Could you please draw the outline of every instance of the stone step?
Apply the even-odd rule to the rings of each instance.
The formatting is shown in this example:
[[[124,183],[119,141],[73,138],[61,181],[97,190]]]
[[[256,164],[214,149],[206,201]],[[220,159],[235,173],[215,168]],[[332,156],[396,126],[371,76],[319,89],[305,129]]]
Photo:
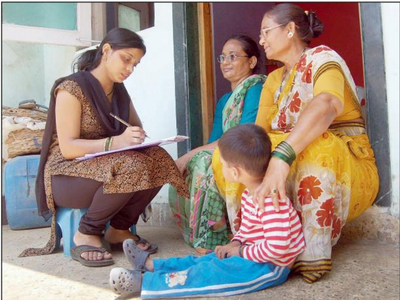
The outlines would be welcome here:
[[[348,240],[361,239],[370,240],[374,240],[385,243],[399,243],[399,218],[390,215],[388,208],[380,207],[374,205],[368,209],[360,216],[351,222],[346,224],[343,230],[341,239]],[[166,203],[161,203],[157,202],[152,204],[153,213],[151,218],[146,224],[140,219],[138,224],[142,226],[169,227],[176,227],[169,205]]]

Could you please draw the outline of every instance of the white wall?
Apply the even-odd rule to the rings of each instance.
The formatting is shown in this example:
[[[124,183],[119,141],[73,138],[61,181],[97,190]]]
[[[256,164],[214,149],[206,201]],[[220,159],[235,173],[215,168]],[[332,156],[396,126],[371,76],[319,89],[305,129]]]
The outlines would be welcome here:
[[[66,76],[72,73],[72,62],[74,58],[76,51],[76,47],[70,46],[61,46],[57,45],[43,44],[43,65],[44,75],[43,79],[44,93],[45,105],[49,105],[50,101],[50,91],[54,84],[55,80],[61,77]]]
[[[49,105],[50,91],[56,79],[62,76],[65,76],[71,73],[70,65],[76,51],[76,47],[44,44],[40,43],[31,43],[8,41],[3,41],[3,62],[2,69],[3,73],[2,82],[2,106],[18,107],[18,103],[23,100],[33,99],[39,104]]]
[[[177,134],[175,103],[175,87],[173,39],[172,3],[155,3],[155,26],[151,28],[139,32],[145,43],[147,50],[146,54],[134,72],[124,83],[133,100],[134,105],[142,121],[147,134],[153,139],[159,139],[173,136]],[[155,200],[157,202],[167,202],[168,188],[167,184],[160,192]],[[177,157],[177,144],[163,146],[175,160]]]
[[[399,216],[399,127],[399,58],[399,3],[382,3],[381,5],[384,48],[385,58],[385,65],[387,88],[388,114],[389,120],[389,135],[391,159],[392,187],[392,202],[391,213],[396,216]]]
[[[42,103],[44,94],[43,81],[43,46],[40,44],[28,44],[19,42],[5,41],[3,43],[3,60],[2,69],[3,73],[2,82],[2,106],[18,107],[18,103],[23,100],[34,99],[40,103]]]

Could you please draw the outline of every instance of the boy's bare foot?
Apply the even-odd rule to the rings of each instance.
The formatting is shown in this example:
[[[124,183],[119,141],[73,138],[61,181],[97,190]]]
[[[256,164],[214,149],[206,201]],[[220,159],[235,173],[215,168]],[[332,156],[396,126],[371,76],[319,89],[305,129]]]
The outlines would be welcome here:
[[[149,272],[154,272],[154,265],[153,260],[149,257],[148,257],[145,262],[145,266],[146,270],[151,271]]]

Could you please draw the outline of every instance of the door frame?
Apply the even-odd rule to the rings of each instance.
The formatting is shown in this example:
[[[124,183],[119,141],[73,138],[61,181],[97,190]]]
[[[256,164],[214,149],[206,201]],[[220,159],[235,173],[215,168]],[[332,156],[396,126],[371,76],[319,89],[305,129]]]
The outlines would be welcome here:
[[[184,3],[173,3],[174,19],[175,57],[175,73],[177,104],[177,122],[178,134],[185,134],[190,136],[195,132],[204,137],[203,142],[211,130],[214,105],[210,105],[211,99],[215,104],[214,84],[212,66],[213,57],[212,48],[212,35],[211,8],[209,3],[198,3],[197,26],[199,34],[197,47],[200,49],[198,59],[201,79],[197,87],[189,86],[187,53],[194,50],[189,47],[185,47],[188,38],[187,21]],[[379,192],[374,203],[387,207],[391,206],[392,189],[389,136],[388,111],[385,71],[381,11],[380,3],[359,3],[364,71],[368,125],[367,130],[371,144],[374,151],[380,179],[380,187]],[[195,126],[190,126],[189,107],[190,98],[188,92],[189,88],[200,89],[200,99],[201,115],[199,119],[203,120]],[[178,155],[181,156],[197,146],[193,143],[178,143]],[[186,72],[181,71],[182,61]]]

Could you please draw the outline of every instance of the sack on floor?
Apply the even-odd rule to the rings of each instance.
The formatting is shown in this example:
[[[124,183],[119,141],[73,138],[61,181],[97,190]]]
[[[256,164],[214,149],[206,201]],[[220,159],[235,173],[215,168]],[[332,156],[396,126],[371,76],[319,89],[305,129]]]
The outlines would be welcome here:
[[[27,109],[6,107],[2,107],[2,115],[3,141],[2,139],[3,147],[2,158],[6,161],[17,156],[23,155],[40,153],[41,149],[45,125],[47,117],[47,113],[43,111],[32,109]]]

